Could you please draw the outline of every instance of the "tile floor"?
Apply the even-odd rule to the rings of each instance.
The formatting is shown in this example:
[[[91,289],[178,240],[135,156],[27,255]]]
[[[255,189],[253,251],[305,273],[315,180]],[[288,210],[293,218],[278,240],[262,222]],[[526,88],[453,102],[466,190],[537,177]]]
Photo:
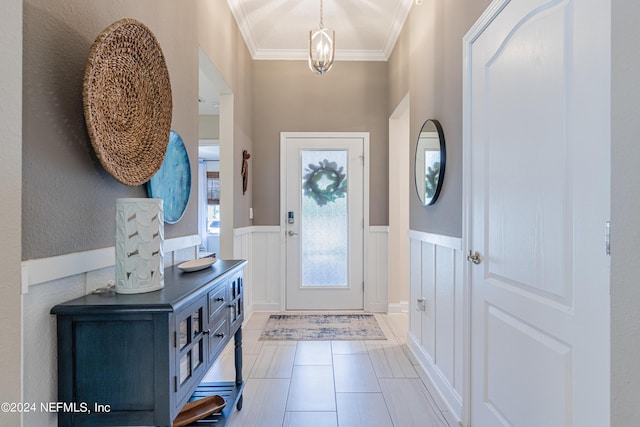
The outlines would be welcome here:
[[[445,410],[440,410],[424,381],[425,374],[413,359],[406,347],[407,315],[376,314],[376,318],[388,339],[383,341],[258,341],[270,313],[254,313],[243,328],[243,375],[245,379],[244,402],[242,411],[235,411],[230,421],[230,427],[381,427],[385,426],[406,427],[452,427],[458,425]],[[203,381],[234,381],[233,339]]]

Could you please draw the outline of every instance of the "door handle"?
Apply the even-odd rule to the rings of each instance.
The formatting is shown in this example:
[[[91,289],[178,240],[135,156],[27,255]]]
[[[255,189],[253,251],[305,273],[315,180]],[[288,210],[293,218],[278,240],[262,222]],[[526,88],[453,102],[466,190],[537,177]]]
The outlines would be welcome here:
[[[290,230],[289,229],[288,234],[290,236],[294,236],[299,234],[296,232],[294,232]]]
[[[473,254],[471,250],[470,249],[468,256],[467,255],[467,260],[472,262],[473,264],[477,264],[476,265],[481,263],[481,257],[479,252],[477,251],[476,250]]]

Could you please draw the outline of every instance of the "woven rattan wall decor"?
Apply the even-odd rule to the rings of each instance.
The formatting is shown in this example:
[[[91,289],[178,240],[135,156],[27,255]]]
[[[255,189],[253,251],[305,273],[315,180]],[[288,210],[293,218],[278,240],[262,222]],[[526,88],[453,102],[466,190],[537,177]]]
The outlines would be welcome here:
[[[96,39],[91,48],[84,78],[83,99],[85,121],[94,151],[104,168],[119,182],[129,185],[139,185],[148,181],[162,165],[168,143],[172,116],[172,95],[169,75],[164,56],[154,35],[145,25],[133,19],[122,19],[110,25]]]

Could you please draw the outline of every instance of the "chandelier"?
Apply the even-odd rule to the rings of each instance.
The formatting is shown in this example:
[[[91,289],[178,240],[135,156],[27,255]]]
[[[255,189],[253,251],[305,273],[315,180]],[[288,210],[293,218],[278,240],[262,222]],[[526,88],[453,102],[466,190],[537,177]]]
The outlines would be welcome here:
[[[335,31],[324,27],[323,16],[323,1],[320,0],[320,19],[319,28],[310,31],[309,42],[309,52],[308,63],[310,68],[314,73],[322,75],[330,70],[334,62],[335,48]]]

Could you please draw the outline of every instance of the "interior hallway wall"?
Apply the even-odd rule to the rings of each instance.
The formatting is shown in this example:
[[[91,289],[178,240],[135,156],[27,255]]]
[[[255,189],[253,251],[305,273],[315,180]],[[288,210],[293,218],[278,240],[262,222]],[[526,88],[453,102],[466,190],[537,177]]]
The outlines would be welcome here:
[[[0,402],[20,402],[22,395],[21,372],[22,368],[21,323],[22,312],[21,293],[21,206],[22,108],[22,21],[23,9],[22,0],[5,0],[0,15],[0,55],[3,65],[0,69],[0,131],[2,135],[2,147],[0,151],[0,200],[2,200],[2,221],[0,221],[0,234],[2,241],[0,248],[0,269],[2,276],[0,283],[0,335],[2,342],[0,349],[0,371],[2,379],[0,383]],[[18,426],[20,421],[20,414],[0,412],[0,426]]]
[[[133,2],[125,0],[26,0],[24,7],[25,50],[15,51],[15,65],[24,60],[24,110],[1,117],[10,121],[12,126],[20,126],[20,112],[25,118],[22,155],[14,159],[13,145],[8,141],[0,155],[2,175],[12,187],[12,196],[7,198],[7,226],[11,226],[19,239],[29,245],[24,258],[43,258],[70,252],[114,246],[115,222],[115,197],[146,197],[144,186],[130,187],[118,183],[102,169],[93,154],[83,121],[82,102],[83,75],[89,49],[95,38],[106,26],[121,18],[130,17],[140,20],[154,32],[163,50],[171,78],[173,97],[173,129],[180,133],[188,150],[192,168],[192,189],[197,188],[198,105],[198,49],[202,44],[198,37],[208,39],[206,43],[226,46],[210,50],[211,59],[224,70],[236,96],[234,125],[240,142],[250,141],[250,69],[247,51],[226,2],[178,2],[171,0],[142,0]],[[14,297],[1,300],[11,306],[1,316],[11,316],[12,320],[2,324],[18,335],[14,343],[10,334],[2,335],[12,356],[2,360],[3,386],[12,387],[6,401],[56,402],[56,322],[48,312],[55,304],[84,295],[114,278],[114,267],[109,267],[30,286],[23,298],[24,310],[20,315],[20,261],[7,267],[0,289],[0,296],[6,283]],[[197,235],[197,193],[194,189],[185,216],[175,226],[165,225],[165,239],[171,239]],[[16,88],[17,94],[9,92],[11,109],[19,105],[22,78],[8,76],[16,70],[5,66],[0,84]],[[55,414],[37,413],[25,415],[25,426],[57,426]],[[195,246],[165,254],[165,267],[195,257]],[[16,23],[24,22],[10,10],[0,18],[12,22],[1,30],[22,32]],[[20,244],[7,240],[7,246],[20,260]],[[13,219],[19,218],[22,207],[27,213],[28,223],[21,225]],[[28,189],[21,208],[19,190],[21,185]],[[18,44],[15,36],[1,40]],[[223,25],[211,25],[218,19],[225,20]],[[17,350],[22,340],[24,348],[22,355]],[[22,179],[19,175],[19,165],[24,165]],[[18,1],[17,11],[22,12],[22,1]],[[214,40],[236,41],[229,45]],[[10,209],[14,200],[17,204],[15,211]],[[17,181],[8,177],[17,173]],[[21,378],[23,395],[19,395]],[[8,254],[1,262],[11,260]],[[10,279],[15,270],[15,283]]]
[[[198,128],[198,136],[200,140],[204,139],[208,139],[219,140],[220,136],[220,130],[219,115],[199,115]]]
[[[408,91],[411,95],[410,138],[412,142],[410,150],[410,165],[414,163],[416,141],[423,122],[427,119],[437,119],[442,123],[447,149],[447,162],[442,191],[437,202],[427,208],[421,205],[416,194],[412,174],[408,184],[412,189],[410,201],[410,229],[461,238],[462,231],[462,38],[490,3],[490,0],[425,0],[422,4],[413,6],[389,61],[389,85],[390,91],[388,107],[389,115]]]
[[[181,135],[191,160],[192,184],[197,185],[198,73],[197,13],[195,3],[185,2],[142,0],[133,2],[126,0],[24,0],[23,181],[23,220],[22,225],[23,261],[113,246],[115,231],[115,199],[122,197],[147,197],[145,185],[127,186],[118,182],[104,170],[94,153],[84,122],[82,93],[85,69],[91,45],[99,34],[112,23],[123,18],[137,18],[153,32],[163,52],[171,79],[173,108],[171,128]],[[165,238],[197,234],[197,197],[191,197],[185,215],[179,223],[165,226]]]
[[[640,209],[640,175],[638,167],[640,163],[640,145],[638,141],[640,126],[638,105],[640,101],[640,30],[640,3],[626,0],[612,0],[612,7],[612,125],[611,229],[611,359],[611,427],[636,425],[640,416],[640,371],[638,367],[638,353],[640,349],[640,311],[637,306],[640,299],[640,287],[637,280],[640,275],[640,224],[638,220]]]
[[[207,55],[218,71],[233,94],[233,154],[232,163],[223,169],[232,171],[230,177],[221,176],[221,179],[233,179],[233,228],[239,228],[252,225],[249,215],[249,209],[252,205],[252,200],[255,194],[253,169],[254,163],[253,96],[252,61],[250,54],[226,1],[198,0],[198,39],[200,46]],[[242,179],[240,172],[242,161],[242,152],[245,148],[253,155],[249,162],[250,170],[248,188],[246,194],[242,194]],[[224,100],[221,100],[221,113],[224,109]]]
[[[388,159],[387,64],[383,62],[336,62],[330,72],[322,76],[312,73],[305,61],[253,61],[254,112],[254,152],[250,161],[253,174],[254,225],[280,225],[280,132],[370,132],[370,225],[388,225]]]

